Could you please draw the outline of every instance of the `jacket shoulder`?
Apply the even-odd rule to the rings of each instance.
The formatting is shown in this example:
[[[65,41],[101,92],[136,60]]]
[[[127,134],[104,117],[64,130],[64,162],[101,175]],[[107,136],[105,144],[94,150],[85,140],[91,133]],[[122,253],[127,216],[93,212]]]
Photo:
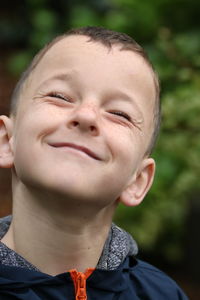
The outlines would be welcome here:
[[[135,259],[135,265],[132,267],[130,267],[130,276],[131,284],[138,290],[141,295],[141,299],[147,295],[149,295],[149,299],[154,299],[165,300],[169,299],[178,300],[188,300],[188,298],[174,280],[167,275],[162,271],[152,265],[141,260]]]

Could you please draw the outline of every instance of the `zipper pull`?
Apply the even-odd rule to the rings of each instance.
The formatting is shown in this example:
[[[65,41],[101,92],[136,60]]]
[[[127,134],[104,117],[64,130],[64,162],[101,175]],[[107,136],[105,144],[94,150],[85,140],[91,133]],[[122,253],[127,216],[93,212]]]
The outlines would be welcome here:
[[[87,299],[86,288],[86,278],[84,274],[83,273],[79,273],[77,279],[77,287],[76,296],[76,300],[85,300]]]
[[[69,271],[74,284],[76,297],[76,300],[87,300],[86,283],[86,279],[91,275],[94,270],[95,269],[87,269],[85,273],[79,272],[76,271],[78,270],[71,270]]]

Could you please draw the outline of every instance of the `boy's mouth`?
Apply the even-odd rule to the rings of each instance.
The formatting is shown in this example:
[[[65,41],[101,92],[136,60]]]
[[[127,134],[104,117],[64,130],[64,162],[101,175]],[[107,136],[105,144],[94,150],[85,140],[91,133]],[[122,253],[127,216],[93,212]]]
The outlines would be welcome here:
[[[78,145],[71,143],[64,143],[60,142],[62,143],[54,143],[49,145],[56,148],[63,148],[67,147],[72,148],[85,153],[86,154],[90,157],[96,160],[101,160],[99,156],[95,153],[89,149],[83,146]]]

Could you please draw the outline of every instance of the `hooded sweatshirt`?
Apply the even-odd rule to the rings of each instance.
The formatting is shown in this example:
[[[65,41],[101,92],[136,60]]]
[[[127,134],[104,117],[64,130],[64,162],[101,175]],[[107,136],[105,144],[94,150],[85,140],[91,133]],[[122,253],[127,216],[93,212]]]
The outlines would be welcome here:
[[[129,234],[114,224],[112,224],[109,234],[104,246],[103,252],[95,269],[88,269],[83,273],[72,270],[53,276],[43,273],[17,253],[9,248],[0,241],[0,300],[12,300],[16,299],[25,300],[83,300],[135,300],[139,299],[146,300],[187,300],[188,298],[172,279],[156,268],[140,260],[135,257],[138,251],[137,244]],[[0,238],[2,238],[7,231],[11,221],[11,217],[9,216],[4,218],[0,219]]]

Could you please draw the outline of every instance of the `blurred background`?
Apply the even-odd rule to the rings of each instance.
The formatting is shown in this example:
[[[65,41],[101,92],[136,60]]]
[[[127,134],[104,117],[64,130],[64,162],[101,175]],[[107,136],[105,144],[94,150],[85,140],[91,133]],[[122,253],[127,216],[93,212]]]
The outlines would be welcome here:
[[[92,0],[20,0],[22,1],[1,1],[0,8],[0,114],[9,114],[10,95],[20,75],[37,51],[54,37],[72,27],[91,25],[98,25],[127,33],[131,36],[145,48],[161,79],[162,123],[161,132],[153,155],[157,163],[157,172],[154,184],[149,194],[140,206],[133,208],[119,207],[115,218],[115,222],[130,232],[137,241],[140,249],[139,257],[146,260],[163,269],[179,283],[192,300],[200,299],[200,182],[200,35],[200,1],[192,0]],[[10,171],[0,169],[0,217],[11,213],[11,194]]]

